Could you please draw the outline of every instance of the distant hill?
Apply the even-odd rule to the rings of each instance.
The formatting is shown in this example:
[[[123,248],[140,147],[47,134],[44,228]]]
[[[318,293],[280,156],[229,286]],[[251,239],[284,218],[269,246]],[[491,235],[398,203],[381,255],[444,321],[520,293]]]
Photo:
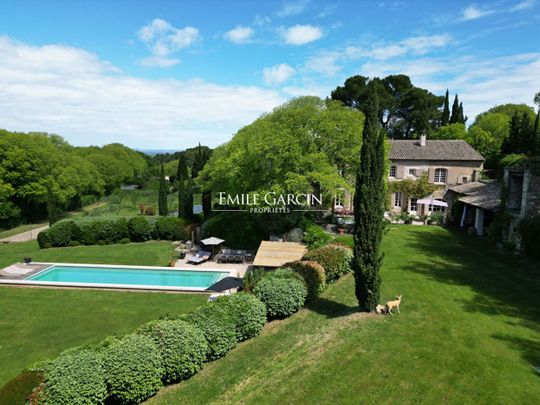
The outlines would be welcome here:
[[[138,151],[148,155],[153,156],[160,154],[173,154],[178,151],[177,150],[163,149],[135,149]]]

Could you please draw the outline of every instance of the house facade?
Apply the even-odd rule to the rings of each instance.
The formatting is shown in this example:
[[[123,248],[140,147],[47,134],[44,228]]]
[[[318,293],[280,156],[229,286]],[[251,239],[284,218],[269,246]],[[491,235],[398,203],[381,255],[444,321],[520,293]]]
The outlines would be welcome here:
[[[389,175],[389,181],[401,181],[407,178],[416,179],[426,175],[429,182],[437,186],[437,190],[431,195],[425,198],[442,201],[444,193],[449,186],[468,183],[477,180],[483,168],[484,158],[464,140],[427,140],[424,135],[418,140],[390,140],[390,151],[389,156],[391,163]],[[390,208],[393,213],[407,212],[413,215],[430,215],[434,212],[441,211],[446,212],[445,206],[436,202],[432,204],[418,203],[418,199],[401,192],[395,192],[391,194]]]

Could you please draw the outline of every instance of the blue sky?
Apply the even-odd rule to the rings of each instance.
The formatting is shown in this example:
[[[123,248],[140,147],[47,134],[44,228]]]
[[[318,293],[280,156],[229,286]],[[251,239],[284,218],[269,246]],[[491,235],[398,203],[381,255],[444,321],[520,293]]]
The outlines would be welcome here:
[[[133,147],[180,149],[201,143],[216,146],[228,140],[237,130],[265,112],[293,97],[308,94],[324,97],[351,75],[381,76],[397,73],[409,74],[415,84],[441,95],[448,88],[463,100],[466,114],[472,117],[495,104],[520,102],[531,104],[534,93],[540,89],[540,2],[536,0],[502,0],[490,2],[378,1],[152,1],[26,1],[0,2],[0,127],[12,130],[55,132],[77,145],[121,142]]]

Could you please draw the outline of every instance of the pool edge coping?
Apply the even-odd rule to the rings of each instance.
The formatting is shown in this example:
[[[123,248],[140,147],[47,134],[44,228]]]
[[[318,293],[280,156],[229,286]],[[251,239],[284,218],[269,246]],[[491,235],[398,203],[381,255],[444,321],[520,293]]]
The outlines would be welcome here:
[[[125,290],[144,290],[186,292],[209,293],[215,293],[215,291],[196,287],[182,287],[149,285],[119,284],[86,283],[45,281],[29,280],[25,278],[23,279],[0,279],[0,285],[38,286],[53,287],[66,287],[100,289]],[[61,266],[71,266],[75,267],[80,266],[102,268],[121,268],[154,270],[183,271],[192,271],[213,272],[228,273],[228,277],[233,276],[234,269],[184,269],[175,267],[155,266],[116,265],[102,264],[72,263],[36,262],[31,262],[34,264],[43,265],[47,265],[48,267],[33,274],[27,277],[33,277],[43,272],[50,270],[51,267],[56,265]]]

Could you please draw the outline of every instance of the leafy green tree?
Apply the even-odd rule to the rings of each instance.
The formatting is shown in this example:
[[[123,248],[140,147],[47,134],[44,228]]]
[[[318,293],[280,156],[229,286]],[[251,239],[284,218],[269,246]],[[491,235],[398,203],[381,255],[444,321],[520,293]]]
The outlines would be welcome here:
[[[513,116],[510,125],[510,133],[508,138],[503,143],[502,148],[503,154],[519,154],[521,153],[529,155],[532,153],[531,147],[535,142],[533,130],[533,126],[527,113],[524,112],[520,115],[517,114]]]
[[[450,117],[449,100],[449,92],[447,88],[444,101],[442,116],[441,119],[441,125],[444,126],[448,124],[449,124]]]
[[[354,249],[353,268],[355,280],[355,292],[361,309],[367,311],[373,311],[379,301],[381,280],[379,272],[382,261],[380,253],[380,245],[383,233],[383,220],[385,197],[385,171],[384,136],[377,123],[378,100],[376,91],[372,86],[368,99],[361,152],[360,167],[356,179],[356,191],[354,205],[355,218],[354,235]]]
[[[448,124],[439,128],[434,132],[430,135],[430,139],[437,140],[449,140],[458,139],[467,140],[467,131],[464,124],[459,123],[455,123],[453,124]]]
[[[158,211],[160,216],[168,216],[168,209],[167,200],[169,188],[165,178],[165,173],[164,166],[162,163],[160,166],[159,196],[158,199]]]
[[[358,157],[360,149],[363,114],[357,110],[344,107],[338,102],[330,101],[326,102],[316,97],[301,97],[290,101],[256,120],[251,124],[239,130],[227,144],[217,147],[197,179],[203,190],[216,192],[225,191],[231,194],[242,193],[307,193],[320,189],[328,202],[341,187],[352,191],[354,187],[354,175],[358,167]]]

